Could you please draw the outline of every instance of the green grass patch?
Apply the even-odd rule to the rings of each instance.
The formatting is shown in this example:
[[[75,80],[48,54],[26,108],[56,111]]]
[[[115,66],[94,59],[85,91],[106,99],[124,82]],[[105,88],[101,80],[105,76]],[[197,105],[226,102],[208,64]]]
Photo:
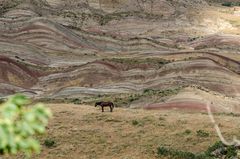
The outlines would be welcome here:
[[[74,98],[61,98],[57,99],[53,98],[42,98],[35,101],[35,102],[52,103],[65,103],[82,104],[86,104],[93,105],[98,101],[112,101],[116,107],[129,107],[129,105],[135,101],[139,100],[142,98],[149,98],[158,97],[158,99],[160,99],[164,97],[175,95],[179,93],[184,87],[185,86],[182,86],[178,87],[160,90],[150,89],[145,89],[141,92],[137,93],[114,94],[101,94],[93,96],[88,97]]]
[[[192,133],[192,131],[188,129],[184,131],[183,134],[184,134],[188,135]]]
[[[131,123],[133,126],[144,126],[144,122],[143,122],[139,120],[132,120]]]
[[[45,139],[44,142],[44,146],[48,147],[49,148],[53,147],[53,145],[54,147],[56,143],[55,142],[53,139]]]
[[[196,155],[194,153],[182,151],[171,149],[170,149],[163,147],[159,147],[157,150],[158,155],[162,157],[163,156],[172,158],[177,159],[195,159],[196,157]]]
[[[223,2],[222,5],[223,6],[229,7],[240,6],[240,2]]]
[[[172,62],[172,61],[161,58],[148,58],[144,59],[130,58],[110,58],[106,59],[102,59],[103,61],[107,61],[121,64],[125,64],[123,65],[130,67],[128,68],[135,67],[139,67],[141,65],[146,65],[146,64],[151,67],[160,68],[164,65],[169,63]]]
[[[205,152],[201,153],[194,153],[185,151],[177,150],[161,146],[157,148],[157,153],[160,158],[165,157],[173,159],[216,159],[220,158],[231,159],[239,157],[237,156],[238,148],[235,146],[228,146],[224,145],[221,141],[218,141],[208,148]]]
[[[196,132],[198,137],[209,137],[209,133],[203,130],[197,130]]]

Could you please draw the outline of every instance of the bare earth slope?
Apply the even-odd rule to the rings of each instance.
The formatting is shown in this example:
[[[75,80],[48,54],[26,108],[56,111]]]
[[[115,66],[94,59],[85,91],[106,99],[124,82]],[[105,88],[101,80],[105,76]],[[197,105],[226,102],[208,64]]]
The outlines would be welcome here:
[[[122,0],[111,1],[105,0],[66,0],[2,0],[0,4],[1,9],[0,16],[0,96],[4,97],[17,92],[22,92],[38,100],[50,102],[92,103],[97,100],[114,100],[117,106],[132,107],[143,107],[148,109],[173,108],[177,107],[182,108],[204,109],[206,100],[213,102],[215,111],[239,111],[240,94],[240,8],[236,6],[228,7],[221,6],[222,1],[186,0],[179,1],[173,0],[146,1]],[[219,99],[226,99],[224,105],[219,104]]]

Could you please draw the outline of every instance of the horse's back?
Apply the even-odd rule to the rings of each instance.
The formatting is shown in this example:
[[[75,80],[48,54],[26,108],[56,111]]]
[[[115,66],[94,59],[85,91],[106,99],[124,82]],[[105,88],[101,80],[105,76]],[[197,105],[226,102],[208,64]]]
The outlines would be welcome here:
[[[101,102],[101,105],[106,106],[110,106],[114,104],[111,102]]]

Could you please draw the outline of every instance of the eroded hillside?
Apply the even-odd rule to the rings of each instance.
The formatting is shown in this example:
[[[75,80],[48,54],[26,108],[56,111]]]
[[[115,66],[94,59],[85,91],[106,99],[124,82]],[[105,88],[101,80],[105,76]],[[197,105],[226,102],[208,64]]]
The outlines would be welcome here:
[[[27,0],[2,0],[0,4],[0,95],[4,97],[17,92],[21,92],[43,101],[55,102],[91,103],[97,100],[113,100],[118,106],[131,107],[141,107],[152,109],[175,107],[199,109],[205,109],[205,101],[211,101],[213,110],[220,111],[239,111],[240,93],[240,9],[237,5],[228,7],[223,5],[224,1],[184,0],[151,0],[147,1],[133,0]]]

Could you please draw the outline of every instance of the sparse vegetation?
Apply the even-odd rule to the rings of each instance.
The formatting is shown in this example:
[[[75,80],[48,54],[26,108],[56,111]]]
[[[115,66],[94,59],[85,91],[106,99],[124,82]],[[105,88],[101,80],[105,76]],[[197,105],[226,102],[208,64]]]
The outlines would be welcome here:
[[[55,115],[50,125],[46,136],[39,136],[40,140],[43,145],[43,151],[39,157],[32,156],[35,158],[39,158],[43,156],[46,158],[55,158],[57,153],[64,158],[65,158],[70,154],[76,155],[76,159],[79,155],[84,155],[89,158],[93,156],[92,152],[102,152],[93,155],[97,158],[102,158],[106,157],[113,158],[118,154],[122,158],[136,154],[136,158],[141,158],[143,154],[145,158],[155,158],[157,154],[157,147],[160,145],[166,149],[171,151],[170,155],[166,156],[159,156],[159,158],[164,158],[174,159],[171,155],[173,153],[176,159],[180,159],[176,156],[192,156],[192,153],[200,159],[212,159],[202,150],[208,150],[209,143],[213,143],[218,140],[217,135],[211,135],[211,138],[200,138],[196,134],[196,130],[202,130],[206,132],[213,128],[209,123],[209,117],[200,113],[185,113],[172,110],[162,111],[146,111],[139,109],[117,108],[114,113],[101,113],[94,107],[88,106],[79,108],[81,107],[73,104],[69,105],[63,104],[50,104],[51,109],[53,110]],[[233,125],[231,125],[224,119],[220,118],[223,127],[229,127],[225,132],[225,136],[230,136],[238,132]],[[52,147],[48,147],[44,144],[45,140],[52,140],[56,143]],[[226,116],[226,120],[239,123],[236,119],[230,116]],[[214,155],[216,148],[209,151],[211,155]],[[186,121],[184,125],[180,124],[178,120]],[[52,153],[45,154],[46,151],[51,151]],[[75,151],[79,149],[84,151]],[[190,129],[183,129],[186,127]]]
[[[156,95],[162,97],[166,96],[175,95],[179,93],[179,91],[183,88],[181,87],[176,87],[176,88],[161,90],[147,89],[146,88],[143,92],[144,95],[149,96]]]
[[[147,97],[151,97],[151,98],[155,96],[160,97],[164,97],[178,94],[179,92],[182,88],[183,87],[179,87],[175,88],[162,90],[144,89],[142,94],[132,94],[126,97],[122,98],[115,98],[114,102],[116,102],[118,106],[119,104],[120,106],[125,104],[128,105],[132,102],[141,99],[139,98]]]
[[[21,0],[4,0],[6,1],[1,1],[0,4],[0,15],[1,15],[6,12],[10,9],[15,7],[21,3]]]
[[[73,99],[72,99],[71,103],[77,104],[81,104],[81,100],[77,98]]]
[[[180,159],[194,159],[198,157],[193,153],[184,151],[175,150],[173,149],[169,149],[165,147],[159,147],[157,151],[158,155],[161,156],[173,158]]]
[[[150,67],[161,68],[162,66],[171,62],[172,61],[160,58],[151,58],[141,59],[133,58],[135,59],[131,58],[113,58],[109,59],[103,59],[103,61],[105,61],[117,63],[124,64],[125,68],[127,66],[129,68],[135,68],[140,67],[144,65],[146,66],[147,65]]]
[[[223,156],[225,156],[226,159],[228,159],[232,158],[237,157],[238,148],[235,146],[228,146],[224,145],[221,141],[219,141],[217,142],[211,146],[209,147],[205,153],[208,156],[220,158]]]
[[[55,141],[52,139],[45,139],[44,142],[44,146],[48,147],[49,148],[53,147],[55,145]]]
[[[5,102],[5,100],[0,98],[0,104],[1,104]]]
[[[159,120],[162,121],[167,120],[163,117],[159,117]]]
[[[175,87],[175,88],[159,90],[149,89],[145,89],[141,92],[143,93],[136,93],[122,94],[110,95],[106,94],[102,95],[99,94],[95,96],[82,98],[74,98],[54,99],[47,99],[47,98],[39,100],[39,101],[43,102],[54,103],[65,103],[84,104],[89,104],[93,105],[96,101],[113,101],[114,105],[118,107],[127,107],[133,102],[138,100],[142,98],[151,97],[149,98],[157,97],[161,98],[178,94],[184,87],[180,87],[182,86],[178,87]]]
[[[208,148],[205,152],[197,154],[195,154],[191,152],[182,151],[164,147],[159,147],[157,150],[157,152],[160,157],[162,156],[171,158],[182,159],[210,159],[223,158],[229,159],[236,158],[237,156],[237,147],[233,146],[228,146],[224,145],[220,140],[213,145]]]
[[[192,131],[188,129],[184,131],[184,134],[188,135],[192,133]]]
[[[240,2],[233,2],[227,1],[229,2],[224,2],[223,1],[222,6],[231,7],[236,6],[240,6]]]
[[[203,130],[198,130],[196,131],[197,135],[197,136],[202,137],[209,137],[209,133]]]
[[[156,20],[162,18],[162,15],[155,15],[150,13],[139,11],[127,11],[129,12],[124,11],[126,12],[121,12],[111,13],[104,15],[99,16],[99,24],[101,25],[105,25],[111,21],[114,20],[120,20],[127,17],[136,17],[145,19],[149,19]]]
[[[132,120],[132,125],[138,125],[140,123],[136,120]]]
[[[236,117],[240,117],[240,114],[239,113],[235,113],[232,112],[228,113],[214,113],[214,115],[221,116],[229,116]]]

